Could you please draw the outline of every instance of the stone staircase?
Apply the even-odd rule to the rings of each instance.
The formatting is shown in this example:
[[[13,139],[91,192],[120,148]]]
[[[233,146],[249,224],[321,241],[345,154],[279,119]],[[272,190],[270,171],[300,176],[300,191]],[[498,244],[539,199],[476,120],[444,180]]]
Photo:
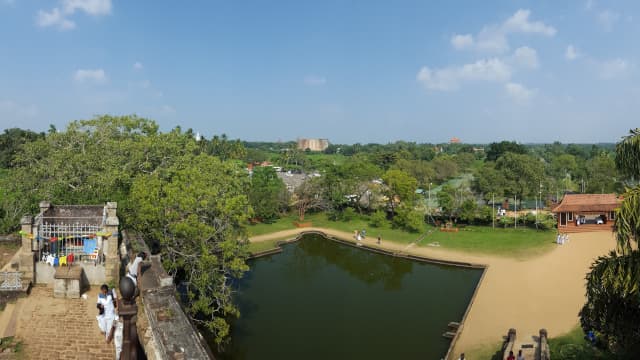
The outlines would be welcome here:
[[[5,308],[0,314],[0,338],[13,337],[15,336],[17,324],[18,315],[20,311],[21,303],[19,298],[18,301],[14,303],[10,303],[6,304]]]

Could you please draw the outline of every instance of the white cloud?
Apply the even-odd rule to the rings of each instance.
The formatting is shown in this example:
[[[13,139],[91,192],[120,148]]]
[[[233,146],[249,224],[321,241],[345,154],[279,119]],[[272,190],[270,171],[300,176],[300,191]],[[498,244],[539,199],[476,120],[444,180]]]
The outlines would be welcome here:
[[[541,34],[547,36],[555,36],[556,30],[554,27],[546,25],[540,21],[535,21],[533,22],[529,21],[530,10],[526,9],[519,9],[516,13],[506,20],[503,26],[507,32],[513,32],[532,33]]]
[[[609,10],[603,10],[597,14],[597,22],[602,26],[605,31],[611,31],[615,23],[620,19],[620,15],[616,12]]]
[[[73,79],[78,83],[95,83],[99,84],[107,82],[107,77],[105,71],[102,69],[78,69],[74,74]]]
[[[461,35],[455,34],[450,41],[452,46],[457,50],[470,49],[500,53],[508,51],[509,47],[507,35],[511,33],[518,33],[537,34],[545,36],[554,36],[556,32],[555,28],[540,21],[530,21],[530,10],[524,9],[519,9],[510,17],[500,24],[485,25],[475,37],[471,34]]]
[[[304,82],[306,85],[313,86],[320,86],[325,85],[327,81],[325,77],[316,75],[308,75],[304,77]]]
[[[519,104],[526,104],[530,102],[536,94],[536,90],[529,89],[522,85],[517,83],[510,82],[505,85],[505,90],[508,96],[512,99]]]
[[[528,47],[526,45],[515,50],[513,57],[514,62],[519,66],[524,68],[533,69],[538,68],[539,64],[536,50]]]
[[[448,91],[456,90],[459,86],[461,82],[470,81],[504,82],[510,79],[512,72],[509,66],[501,60],[496,58],[478,60],[474,63],[467,64],[460,66],[452,66],[433,70],[425,66],[421,68],[416,77],[426,88],[431,90]]]
[[[477,36],[476,49],[483,51],[495,52],[498,53],[505,52],[509,50],[509,46],[506,34],[500,27],[492,26],[486,26],[479,32]]]
[[[572,45],[568,45],[565,52],[565,58],[570,61],[574,60],[578,58],[583,55],[578,51],[579,50]]]
[[[73,15],[78,11],[81,11],[91,16],[107,15],[111,13],[112,4],[110,0],[62,0],[62,10],[56,6],[50,11],[39,10],[36,19],[36,24],[41,27],[57,26],[61,30],[70,30],[75,28],[75,22],[67,18]]]
[[[143,69],[143,64],[140,62],[136,62],[133,64],[133,68],[137,70],[139,70]]]
[[[165,114],[175,114],[176,112],[175,108],[169,105],[162,105],[160,109],[161,112]]]
[[[36,24],[41,27],[55,26],[62,30],[70,30],[75,28],[75,24],[73,21],[66,19],[64,14],[57,8],[55,8],[48,12],[39,9],[36,19]]]
[[[111,6],[112,8],[111,0],[64,0],[63,5],[64,10],[66,14],[73,14],[76,10],[80,10],[85,12],[90,15],[106,15],[111,13]]]
[[[595,1],[591,0],[588,0],[585,4],[585,9],[589,11],[592,10],[595,6]]]
[[[38,114],[38,110],[36,106],[32,104],[26,105],[19,104],[11,100],[0,100],[0,115],[10,121],[20,119],[26,119],[35,118]]]
[[[599,74],[601,78],[607,80],[611,79],[618,78],[627,74],[630,69],[630,65],[627,60],[622,59],[619,58],[605,61],[598,64],[599,68]]]
[[[455,34],[451,39],[451,43],[454,48],[459,49],[463,49],[468,48],[472,46],[474,42],[473,37],[471,34],[459,35],[461,34]]]

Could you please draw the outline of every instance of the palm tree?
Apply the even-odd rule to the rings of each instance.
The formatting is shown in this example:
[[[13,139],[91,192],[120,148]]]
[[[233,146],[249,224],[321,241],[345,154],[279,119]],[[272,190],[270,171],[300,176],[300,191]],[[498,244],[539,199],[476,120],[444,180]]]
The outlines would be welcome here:
[[[632,245],[638,242],[640,231],[640,186],[636,185],[631,188],[627,188],[620,207],[616,212],[614,227],[618,248],[607,256],[600,257],[595,261],[586,277],[587,301],[580,313],[582,329],[586,331],[595,330],[600,334],[604,344],[614,353],[623,358],[640,352],[640,284],[640,251]],[[640,178],[640,129],[634,129],[616,145],[616,164],[621,173],[634,181]]]

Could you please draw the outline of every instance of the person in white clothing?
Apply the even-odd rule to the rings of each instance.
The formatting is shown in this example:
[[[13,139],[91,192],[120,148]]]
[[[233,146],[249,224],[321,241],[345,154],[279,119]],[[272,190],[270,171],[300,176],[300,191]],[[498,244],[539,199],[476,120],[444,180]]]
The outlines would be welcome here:
[[[138,278],[141,274],[141,263],[145,260],[147,256],[145,252],[140,252],[129,266],[128,273],[127,271],[127,276],[132,279],[137,288],[138,285],[137,282]]]
[[[115,310],[115,302],[113,294],[113,291],[109,291],[108,285],[104,284],[101,287],[101,292],[98,296],[97,306],[101,314],[97,318],[99,327],[101,331],[105,334],[105,338],[108,339],[110,334],[113,323],[117,316]]]

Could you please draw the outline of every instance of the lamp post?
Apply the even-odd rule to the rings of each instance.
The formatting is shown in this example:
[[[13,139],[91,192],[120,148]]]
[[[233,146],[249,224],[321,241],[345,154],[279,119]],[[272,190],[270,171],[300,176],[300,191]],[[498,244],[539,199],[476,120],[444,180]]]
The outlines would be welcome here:
[[[119,302],[118,307],[118,313],[123,319],[123,330],[122,359],[127,360],[133,360],[137,359],[137,354],[138,340],[136,324],[137,306],[134,297],[136,286],[133,281],[129,277],[124,277],[120,280],[119,287],[122,298]]]

